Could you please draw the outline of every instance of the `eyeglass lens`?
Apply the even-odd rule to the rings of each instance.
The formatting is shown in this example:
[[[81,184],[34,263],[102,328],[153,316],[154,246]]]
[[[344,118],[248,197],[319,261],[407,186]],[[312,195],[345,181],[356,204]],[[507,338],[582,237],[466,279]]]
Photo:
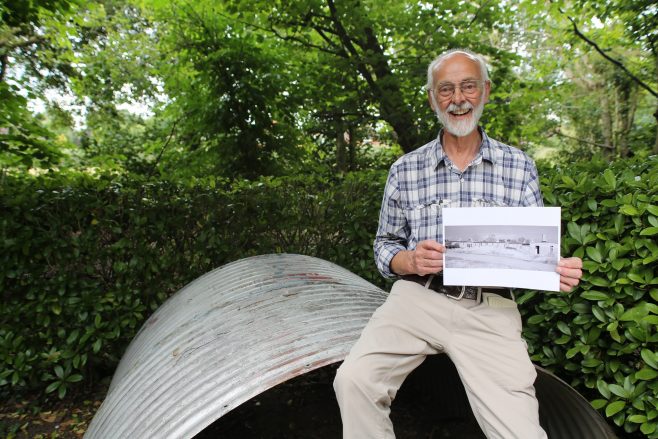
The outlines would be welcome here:
[[[479,92],[480,88],[480,81],[468,80],[469,81],[464,81],[457,85],[452,83],[446,83],[442,84],[437,88],[438,94],[442,97],[451,97],[454,93],[458,86],[462,94],[469,96],[475,95]]]

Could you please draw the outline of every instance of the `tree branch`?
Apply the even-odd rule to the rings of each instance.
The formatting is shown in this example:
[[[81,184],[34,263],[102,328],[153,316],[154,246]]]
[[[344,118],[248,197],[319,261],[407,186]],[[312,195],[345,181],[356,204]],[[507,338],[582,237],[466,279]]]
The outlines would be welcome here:
[[[487,0],[482,4],[480,6],[474,15],[469,24],[469,26],[471,26],[477,21],[480,11],[485,7],[491,2],[491,0]]]
[[[45,37],[34,35],[27,35],[19,28],[9,28],[7,32],[0,36],[0,49],[4,49],[6,54],[6,51],[28,46],[45,41]]]
[[[326,31],[323,27],[319,26],[314,26],[313,29],[319,34],[322,39],[326,41],[329,46],[337,48],[337,52],[341,53],[343,57],[347,58],[348,57],[346,52],[339,46],[332,41],[330,37],[325,34],[325,30]]]
[[[337,46],[320,34],[331,46],[336,48],[336,50],[332,50],[329,48],[314,44],[297,36],[285,35],[282,34],[272,26],[267,30],[283,41],[292,41],[300,44],[304,47],[316,49],[322,52],[341,57],[348,58],[348,55],[341,48]]]
[[[179,118],[178,120],[174,121],[172,128],[169,135],[166,140],[161,149],[158,156],[152,166],[147,176],[147,181],[152,176],[156,169],[158,164],[160,161],[166,149],[174,135],[175,134],[177,125],[180,120]]]
[[[557,136],[566,138],[578,141],[579,142],[599,147],[610,150],[615,149],[610,145],[608,145],[590,141],[572,136],[562,133],[559,129],[551,130],[551,134],[557,135]]]
[[[365,63],[354,46],[346,30],[343,26],[338,16],[335,4],[333,0],[327,0],[328,7],[329,7],[332,19],[336,28],[336,33],[345,49],[354,59],[358,70],[364,79],[373,90],[377,90],[379,89],[371,73],[367,68]]]
[[[577,36],[595,49],[599,54],[619,68],[623,70],[629,77],[639,85],[651,93],[654,97],[658,98],[658,92],[657,92],[627,69],[621,62],[611,57],[602,50],[595,42],[591,40],[582,33],[578,28],[576,23],[574,19],[573,19],[560,9],[560,10],[567,18],[571,22],[574,32]]]

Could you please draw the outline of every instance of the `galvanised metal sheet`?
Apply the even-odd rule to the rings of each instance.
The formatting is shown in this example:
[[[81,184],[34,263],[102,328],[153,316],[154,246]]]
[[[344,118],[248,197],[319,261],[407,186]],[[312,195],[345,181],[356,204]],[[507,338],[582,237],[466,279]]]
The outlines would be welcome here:
[[[128,348],[116,371],[106,398],[91,423],[84,438],[93,439],[129,438],[166,439],[190,438],[237,406],[280,383],[323,366],[343,360],[373,312],[385,299],[386,293],[352,273],[327,261],[302,255],[281,254],[251,257],[223,266],[197,279],[175,294],[147,320]],[[540,419],[550,437],[564,439],[611,439],[617,437],[603,418],[573,388],[541,368],[537,367],[538,378],[535,384],[540,407]],[[460,396],[439,391],[443,401],[451,405]],[[439,367],[431,373],[444,375]]]
[[[281,254],[258,256],[240,260],[207,273],[176,293],[147,320],[126,351],[115,373],[108,393],[86,433],[85,438],[190,438],[235,407],[268,389],[299,375],[343,359],[373,312],[385,300],[385,292],[345,269],[323,260],[303,255]]]

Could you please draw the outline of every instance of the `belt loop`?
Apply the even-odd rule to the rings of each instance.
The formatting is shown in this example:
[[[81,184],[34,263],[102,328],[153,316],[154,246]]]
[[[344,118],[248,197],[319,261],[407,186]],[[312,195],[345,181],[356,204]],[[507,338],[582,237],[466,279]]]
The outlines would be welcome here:
[[[432,275],[428,276],[428,279],[426,283],[425,284],[425,288],[428,289],[429,289],[430,285],[434,278],[434,277],[433,273]]]
[[[462,299],[465,294],[466,287],[465,285],[461,287],[461,291],[459,296],[455,297],[448,294],[446,294],[447,297],[451,299],[456,300],[458,301]]]
[[[478,304],[482,302],[482,287],[477,287],[477,292],[476,303],[478,303]]]

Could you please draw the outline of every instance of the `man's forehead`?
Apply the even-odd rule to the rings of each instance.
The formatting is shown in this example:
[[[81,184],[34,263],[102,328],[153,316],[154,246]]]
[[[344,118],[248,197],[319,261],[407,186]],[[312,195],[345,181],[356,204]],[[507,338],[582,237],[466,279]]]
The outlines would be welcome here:
[[[434,78],[440,80],[444,77],[450,77],[459,76],[464,79],[469,78],[476,79],[481,77],[481,71],[478,63],[471,57],[464,53],[457,52],[445,58],[434,72]]]

